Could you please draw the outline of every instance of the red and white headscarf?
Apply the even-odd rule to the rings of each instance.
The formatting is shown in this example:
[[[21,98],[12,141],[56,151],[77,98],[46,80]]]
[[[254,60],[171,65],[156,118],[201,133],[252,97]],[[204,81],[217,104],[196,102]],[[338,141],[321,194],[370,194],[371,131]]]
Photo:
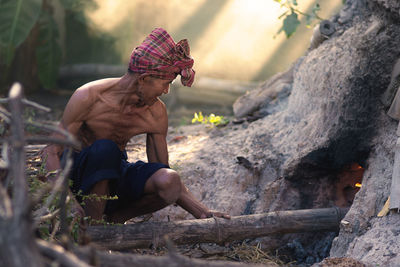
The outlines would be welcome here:
[[[194,61],[190,54],[190,49],[187,39],[183,39],[177,43],[175,43],[171,36],[162,28],[156,28],[146,38],[141,45],[135,48],[132,53],[129,65],[130,70],[137,73],[148,73],[164,79],[175,79],[179,73],[181,76],[181,81],[184,86],[190,87],[194,80],[195,72],[192,68]]]

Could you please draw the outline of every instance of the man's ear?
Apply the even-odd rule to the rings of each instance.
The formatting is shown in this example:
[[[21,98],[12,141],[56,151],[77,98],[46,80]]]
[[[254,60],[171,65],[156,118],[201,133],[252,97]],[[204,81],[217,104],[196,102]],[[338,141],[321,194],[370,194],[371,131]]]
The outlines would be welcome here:
[[[138,78],[138,81],[139,83],[143,83],[146,77],[149,78],[151,75],[147,73],[142,73],[144,74],[140,74]]]

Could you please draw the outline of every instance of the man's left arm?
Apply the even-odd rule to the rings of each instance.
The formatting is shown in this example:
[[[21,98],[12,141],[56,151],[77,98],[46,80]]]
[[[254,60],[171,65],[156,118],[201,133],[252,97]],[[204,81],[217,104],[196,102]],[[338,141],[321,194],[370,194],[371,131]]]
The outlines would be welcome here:
[[[168,127],[168,121],[166,116],[159,121],[164,128],[162,128],[159,134],[147,134],[146,145],[146,150],[149,163],[150,162],[159,162],[168,165],[168,152],[166,138]],[[229,215],[221,212],[209,210],[206,206],[196,199],[195,197],[182,182],[181,184],[182,188],[180,196],[176,203],[184,209],[190,213],[196,218],[219,217],[230,219]]]
[[[168,152],[166,139],[168,128],[168,118],[166,109],[165,104],[160,101],[156,103],[151,111],[152,115],[153,130],[151,133],[147,133],[146,142],[146,151],[148,162],[156,162],[165,164],[169,166],[168,159]]]
[[[166,140],[166,136],[163,134],[147,134],[146,143],[146,152],[147,154],[148,162],[157,162],[162,163],[168,165],[168,152]]]

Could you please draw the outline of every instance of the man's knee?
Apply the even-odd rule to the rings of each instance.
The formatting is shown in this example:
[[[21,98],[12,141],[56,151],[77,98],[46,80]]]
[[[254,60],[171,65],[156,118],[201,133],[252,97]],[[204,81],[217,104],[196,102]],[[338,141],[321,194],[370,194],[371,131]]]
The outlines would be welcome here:
[[[179,176],[175,170],[164,168],[159,170],[153,175],[154,183],[156,191],[163,200],[169,204],[175,203],[180,196],[181,188],[182,184]]]

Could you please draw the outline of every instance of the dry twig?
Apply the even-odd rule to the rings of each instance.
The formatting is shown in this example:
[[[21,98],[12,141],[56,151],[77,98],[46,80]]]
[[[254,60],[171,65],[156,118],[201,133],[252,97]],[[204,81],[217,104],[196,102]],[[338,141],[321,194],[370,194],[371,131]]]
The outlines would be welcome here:
[[[82,261],[73,254],[72,253],[67,251],[62,247],[58,245],[50,243],[40,239],[36,239],[36,243],[38,246],[41,253],[47,257],[58,262],[63,266],[68,267],[89,267],[91,266]]]

